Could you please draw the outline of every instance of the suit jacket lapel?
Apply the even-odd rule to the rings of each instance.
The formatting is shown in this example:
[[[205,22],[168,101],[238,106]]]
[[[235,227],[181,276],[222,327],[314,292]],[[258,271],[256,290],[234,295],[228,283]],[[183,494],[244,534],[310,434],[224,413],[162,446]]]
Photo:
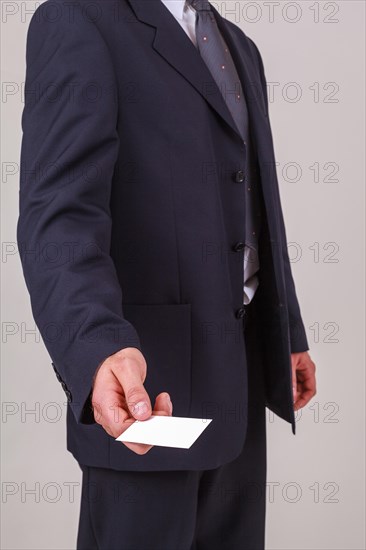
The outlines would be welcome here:
[[[128,0],[136,15],[139,20],[155,27],[156,31],[152,46],[170,65],[192,84],[218,114],[230,127],[240,137],[237,127],[217,85],[210,72],[196,48],[179,24],[160,0]]]
[[[217,113],[231,128],[240,139],[242,139],[234,121],[217,85],[195,46],[168,10],[160,0],[128,0],[138,20],[152,26],[156,29],[152,47],[199,92]],[[260,74],[252,60],[249,45],[245,40],[240,40],[229,24],[211,4],[219,28],[228,44],[240,78],[247,102],[253,142],[256,151],[262,177],[263,192],[270,225],[272,230],[272,191],[268,171],[275,168],[270,164],[274,162],[273,157],[265,158],[272,149],[268,139],[270,132],[260,78]],[[267,132],[263,132],[263,128],[268,128]]]

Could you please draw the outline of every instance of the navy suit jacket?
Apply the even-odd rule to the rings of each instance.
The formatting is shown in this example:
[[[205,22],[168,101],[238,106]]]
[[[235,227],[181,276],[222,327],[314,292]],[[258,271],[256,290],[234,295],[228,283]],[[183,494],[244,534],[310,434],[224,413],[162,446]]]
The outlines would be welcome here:
[[[234,245],[244,240],[245,192],[244,144],[216,84],[194,45],[160,0],[126,0],[65,3],[60,0],[47,0],[33,14],[27,35],[25,101],[22,122],[23,135],[21,152],[20,203],[17,237],[33,314],[68,401],[67,426],[68,448],[81,464],[132,470],[209,469],[236,458],[242,448],[247,428],[247,366],[240,311],[243,305],[243,250]],[[308,350],[289,260],[268,112],[266,82],[261,56],[252,39],[212,8],[218,24],[230,48],[247,99],[261,185],[261,200],[265,216],[260,238],[260,281],[256,303],[261,316],[261,333],[266,379],[266,406],[295,427],[292,394],[290,353]],[[213,421],[189,451],[157,447],[140,457],[105,433],[94,420],[90,405],[91,380],[101,360],[130,345],[141,350],[147,360],[148,370],[145,386],[152,401],[161,390],[171,393],[175,416],[212,417]],[[238,406],[240,415],[229,413]]]

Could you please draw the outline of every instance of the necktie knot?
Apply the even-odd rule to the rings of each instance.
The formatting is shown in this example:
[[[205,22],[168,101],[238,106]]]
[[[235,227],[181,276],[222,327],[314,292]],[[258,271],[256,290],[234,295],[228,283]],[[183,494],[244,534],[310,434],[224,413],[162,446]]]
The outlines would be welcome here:
[[[186,0],[186,3],[192,6],[195,10],[200,11],[210,11],[211,9],[211,7],[208,1],[206,0]]]

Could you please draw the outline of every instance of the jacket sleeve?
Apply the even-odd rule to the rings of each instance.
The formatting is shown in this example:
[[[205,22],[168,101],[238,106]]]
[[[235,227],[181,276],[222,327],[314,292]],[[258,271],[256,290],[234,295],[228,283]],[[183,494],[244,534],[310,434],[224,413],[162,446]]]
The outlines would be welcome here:
[[[299,303],[296,294],[296,290],[291,268],[288,252],[287,239],[278,183],[276,174],[274,174],[273,183],[274,181],[274,196],[277,203],[277,210],[279,223],[281,242],[281,249],[283,258],[287,303],[289,317],[290,347],[292,353],[307,351],[309,348],[305,329],[301,314]],[[263,94],[265,101],[267,114],[269,117],[269,106],[266,80],[263,62],[261,55],[255,43],[249,38],[250,43],[255,51],[258,62],[261,81]],[[269,118],[268,123],[272,138],[272,133]]]
[[[66,9],[51,19],[45,1],[33,14],[27,34],[25,100],[22,118],[22,142],[21,147],[19,213],[17,238],[23,271],[31,302],[32,313],[77,423],[94,423],[89,400],[93,376],[99,364],[107,357],[125,347],[135,347],[141,350],[139,337],[134,327],[123,317],[121,288],[110,253],[111,225],[110,200],[112,180],[119,149],[119,140],[116,128],[118,109],[116,80],[108,49],[96,25],[79,13],[74,4],[73,18]]]

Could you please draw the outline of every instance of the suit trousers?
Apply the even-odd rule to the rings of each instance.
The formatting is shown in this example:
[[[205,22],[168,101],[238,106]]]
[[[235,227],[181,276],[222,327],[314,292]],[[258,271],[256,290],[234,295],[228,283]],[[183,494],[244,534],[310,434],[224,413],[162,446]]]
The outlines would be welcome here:
[[[243,324],[248,368],[248,425],[245,442],[240,454],[232,461],[210,470],[164,471],[145,472],[123,471],[80,465],[82,472],[82,492],[77,546],[78,550],[264,550],[265,543],[266,481],[266,429],[263,364],[260,358],[261,348],[258,333],[259,327],[255,311],[249,303]]]

